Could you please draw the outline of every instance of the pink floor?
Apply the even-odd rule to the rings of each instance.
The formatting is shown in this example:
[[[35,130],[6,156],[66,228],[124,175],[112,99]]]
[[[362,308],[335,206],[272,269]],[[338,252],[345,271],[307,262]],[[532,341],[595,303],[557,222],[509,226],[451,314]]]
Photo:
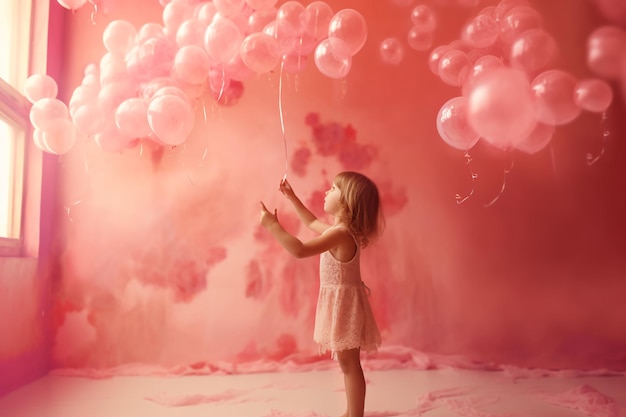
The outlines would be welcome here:
[[[175,417],[313,417],[340,416],[345,409],[343,379],[337,367],[331,366],[326,370],[226,375],[193,375],[170,377],[122,376],[91,378],[51,374],[0,398],[0,417],[121,417],[128,416]],[[368,389],[366,404],[366,417],[399,416],[460,417],[613,417],[626,416],[626,376],[599,371],[583,373],[528,371],[518,369],[487,371],[448,368],[431,370],[366,370]]]

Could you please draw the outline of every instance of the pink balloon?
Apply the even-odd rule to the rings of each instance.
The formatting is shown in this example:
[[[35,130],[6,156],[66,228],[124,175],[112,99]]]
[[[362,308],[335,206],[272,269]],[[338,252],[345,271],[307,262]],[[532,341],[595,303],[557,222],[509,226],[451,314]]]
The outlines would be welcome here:
[[[429,57],[428,64],[429,68],[433,74],[439,76],[439,63],[443,55],[448,51],[452,49],[449,45],[441,45],[436,47],[430,52]]]
[[[32,103],[34,103],[43,98],[56,98],[58,93],[58,86],[55,80],[51,77],[45,74],[34,74],[27,78],[24,85],[24,93],[27,99]]]
[[[468,107],[467,98],[461,96],[450,99],[439,110],[436,124],[438,133],[447,144],[457,149],[464,150],[468,150],[474,146],[478,141],[480,137],[469,124],[468,115]]]
[[[58,3],[63,7],[70,10],[76,10],[82,7],[87,1],[88,0],[57,0]]]
[[[34,103],[31,107],[29,114],[30,121],[33,126],[40,129],[45,130],[48,124],[55,119],[65,119],[69,120],[69,112],[67,106],[61,101],[55,98],[42,98]]]
[[[228,17],[238,15],[242,10],[246,0],[213,0],[213,4],[214,4],[218,12],[223,16]]]
[[[130,98],[121,103],[116,110],[115,115],[115,122],[121,135],[131,138],[140,138],[149,136],[152,132],[152,131],[148,123],[147,115],[148,105],[147,101],[141,98]]]
[[[461,38],[470,46],[476,48],[483,48],[494,44],[499,35],[499,28],[494,18],[486,15],[478,15],[471,20],[463,29]]]
[[[182,23],[179,27],[176,34],[176,42],[179,47],[190,45],[198,46],[204,48],[204,37],[207,26],[204,22],[196,19],[191,19]]]
[[[525,71],[529,76],[533,76],[553,63],[558,53],[558,47],[556,42],[552,36],[546,31],[542,29],[529,29],[524,32],[515,40],[511,46],[509,58],[511,66]]]
[[[350,71],[352,62],[352,58],[349,47],[339,38],[330,37],[321,41],[317,47],[314,54],[314,58],[316,66],[321,73],[331,78],[339,79],[345,77]]]
[[[574,92],[577,80],[573,75],[561,70],[548,70],[538,75],[533,81],[531,85],[538,107],[537,117],[539,121],[546,124],[559,125],[567,124],[577,118],[582,109],[576,104],[574,97]]]
[[[86,135],[92,135],[101,130],[105,123],[105,115],[100,105],[96,103],[91,102],[80,106],[73,112],[72,119],[74,124],[78,131]]]
[[[280,58],[280,54],[278,45],[276,39],[262,32],[257,32],[247,36],[243,41],[241,45],[240,55],[243,62],[249,69],[258,74],[268,72],[275,68],[279,62]]]
[[[173,68],[176,78],[177,78],[184,82],[192,84],[200,84],[206,79],[211,65],[209,57],[203,48],[195,45],[188,45],[180,48],[176,55]]]
[[[429,5],[421,4],[414,7],[411,11],[410,18],[414,26],[426,31],[432,31],[436,28],[437,24],[436,14],[433,9]]]
[[[270,9],[262,10],[256,10],[248,17],[247,33],[251,33],[258,32],[262,31],[265,27],[275,20],[277,10],[274,8]]]
[[[201,4],[197,10],[196,14],[197,19],[203,23],[208,26],[212,22],[214,18],[217,13],[217,9],[213,3],[214,2],[206,2]]]
[[[530,134],[537,124],[536,114],[537,108],[528,79],[524,73],[515,69],[505,67],[494,69],[483,74],[474,84],[468,94],[468,118],[471,126],[479,135],[492,145],[502,149],[511,149],[520,141]]]
[[[51,121],[42,131],[42,140],[45,147],[47,149],[54,154],[61,155],[69,152],[76,142],[76,130],[70,119],[58,118]]]
[[[155,37],[147,40],[140,45],[134,53],[129,53],[126,58],[127,68],[128,73],[135,79],[139,81],[147,81],[155,78],[169,75],[172,67],[177,49],[175,43],[164,37]]]
[[[163,95],[154,98],[150,101],[147,112],[149,125],[159,141],[165,144],[174,146],[182,144],[187,138],[193,129],[194,119],[193,109],[186,100],[174,95]]]
[[[543,24],[543,19],[540,13],[530,6],[519,6],[512,9],[499,21],[500,33],[500,37],[506,44],[510,44],[524,32],[530,29],[540,29]]]
[[[172,1],[165,6],[162,13],[162,17],[166,33],[170,33],[175,34],[182,23],[187,20],[193,18],[193,7],[182,1]]]
[[[50,153],[51,153],[51,150],[47,148],[43,141],[43,131],[40,129],[35,128],[33,131],[33,142],[36,146],[39,149],[45,152]]]
[[[303,25],[304,31],[310,35],[317,43],[328,36],[328,28],[334,13],[331,7],[325,1],[314,1],[305,7],[305,9],[302,15]]]
[[[382,41],[380,45],[380,52],[381,62],[392,65],[399,65],[403,61],[404,57],[404,48],[401,42],[397,39],[392,37],[393,38],[388,38]]]
[[[252,9],[259,10],[267,9],[273,7],[277,2],[277,0],[246,0],[246,2]]]
[[[493,16],[496,21],[499,22],[513,9],[517,7],[526,6],[530,6],[529,1],[527,0],[500,0],[493,10]]]
[[[100,68],[99,77],[101,86],[113,82],[126,81],[130,81],[130,75],[128,74],[127,65],[123,57],[114,54],[109,52],[102,57],[100,64]]]
[[[100,148],[108,152],[121,152],[130,147],[131,139],[121,134],[118,129],[114,121],[111,121],[104,126],[99,132],[94,135],[94,140]]]
[[[238,55],[243,37],[239,28],[234,22],[226,18],[216,18],[207,28],[204,39],[204,45],[209,56],[214,63],[226,63]]]
[[[107,25],[103,33],[103,41],[105,48],[110,52],[122,56],[128,52],[134,44],[137,31],[133,24],[124,20],[114,20]]]
[[[626,32],[619,27],[606,25],[598,28],[593,31],[588,38],[587,45],[587,64],[593,73],[601,77],[609,79],[618,79],[620,72],[622,59],[626,52]]]
[[[124,82],[113,82],[102,87],[98,94],[98,102],[102,107],[103,111],[107,114],[113,115],[115,110],[121,102],[128,98],[136,96],[135,87],[132,83]]]
[[[407,34],[407,40],[410,47],[415,50],[420,51],[426,51],[431,48],[434,40],[434,30],[424,29],[418,26],[414,26],[410,28]]]
[[[72,94],[69,104],[69,109],[70,115],[74,116],[73,115],[77,108],[82,106],[86,104],[92,104],[96,103],[98,93],[100,88],[93,85],[81,85],[76,88]]]
[[[542,123],[537,123],[535,129],[526,137],[519,142],[515,144],[515,148],[527,154],[534,154],[545,148],[549,144],[552,139],[555,128],[553,125],[549,125]]]
[[[136,36],[136,43],[141,44],[149,39],[157,37],[165,37],[164,31],[164,27],[156,23],[147,23],[142,25],[139,30]]]
[[[438,74],[445,83],[452,86],[458,86],[462,85],[470,74],[470,63],[467,54],[457,49],[452,49],[442,54],[438,67]]]
[[[608,82],[600,79],[585,79],[579,81],[576,85],[574,91],[574,97],[576,104],[583,109],[591,112],[600,113],[605,112],[611,104],[613,100],[613,91]]]
[[[282,56],[292,53],[298,41],[298,34],[292,26],[287,23],[278,21],[273,21],[263,28],[263,33],[264,33],[276,39],[279,50],[279,55]]]
[[[504,64],[501,59],[496,56],[492,55],[486,55],[477,59],[474,64],[469,76],[466,79],[463,85],[463,94],[466,95],[468,91],[470,91],[473,86],[473,83],[480,79],[481,75],[495,69],[504,67]]]
[[[276,16],[277,30],[278,28],[277,36],[281,36],[280,29],[283,28],[290,34],[300,35],[304,30],[304,14],[305,8],[300,2],[293,0],[289,0],[284,3],[278,8]]]
[[[366,41],[368,31],[366,22],[363,16],[357,11],[353,9],[343,9],[336,13],[330,20],[328,36],[331,38],[337,38],[344,42],[347,47],[349,53],[352,57],[362,48]]]

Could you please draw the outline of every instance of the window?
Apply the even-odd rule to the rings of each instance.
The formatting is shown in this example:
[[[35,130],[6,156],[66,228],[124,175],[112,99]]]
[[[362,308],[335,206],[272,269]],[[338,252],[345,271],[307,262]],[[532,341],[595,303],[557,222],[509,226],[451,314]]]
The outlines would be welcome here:
[[[28,143],[31,139],[32,131],[29,120],[29,102],[20,92],[30,72],[45,67],[45,60],[38,59],[38,69],[33,64],[33,52],[36,46],[41,55],[41,30],[31,30],[34,26],[34,11],[42,1],[4,0],[0,3],[0,255],[16,256],[21,254],[24,234],[23,222],[25,187],[26,182],[25,177],[27,156],[26,152]],[[37,23],[42,19],[38,16]],[[33,38],[39,36],[39,40]]]

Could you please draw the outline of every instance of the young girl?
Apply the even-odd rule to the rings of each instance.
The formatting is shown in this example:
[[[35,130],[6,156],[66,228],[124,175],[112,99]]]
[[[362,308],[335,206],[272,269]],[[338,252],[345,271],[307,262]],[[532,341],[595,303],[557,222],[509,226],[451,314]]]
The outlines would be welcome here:
[[[361,280],[360,271],[360,250],[368,245],[380,232],[382,221],[379,193],[376,186],[367,176],[354,172],[341,172],[336,177],[324,200],[324,211],[333,217],[332,226],[321,221],[299,200],[286,178],[280,182],[279,189],[292,204],[298,216],[305,225],[320,235],[304,243],[286,231],[279,223],[276,210],[271,214],[262,202],[260,222],[290,254],[298,258],[308,257],[320,254],[320,289],[315,319],[314,339],[320,346],[320,351],[331,351],[338,361],[344,375],[347,403],[347,410],[343,417],[363,417],[366,388],[364,376],[360,361],[360,350],[375,351],[381,342],[380,334],[369,304],[367,288]]]

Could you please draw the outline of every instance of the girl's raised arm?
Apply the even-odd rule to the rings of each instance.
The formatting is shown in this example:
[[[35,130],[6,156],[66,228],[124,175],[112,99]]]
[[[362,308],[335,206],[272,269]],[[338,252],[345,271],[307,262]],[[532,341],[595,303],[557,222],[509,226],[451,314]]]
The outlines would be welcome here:
[[[286,178],[280,181],[279,189],[292,204],[298,216],[305,226],[316,233],[320,234],[330,227],[330,225],[318,219],[301,201],[296,195]]]

